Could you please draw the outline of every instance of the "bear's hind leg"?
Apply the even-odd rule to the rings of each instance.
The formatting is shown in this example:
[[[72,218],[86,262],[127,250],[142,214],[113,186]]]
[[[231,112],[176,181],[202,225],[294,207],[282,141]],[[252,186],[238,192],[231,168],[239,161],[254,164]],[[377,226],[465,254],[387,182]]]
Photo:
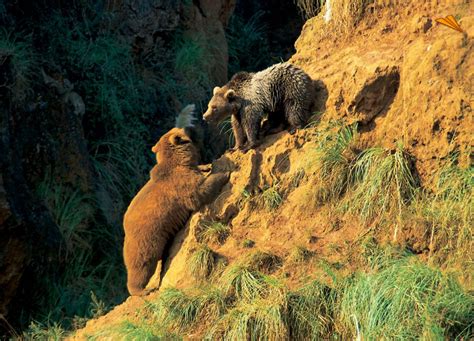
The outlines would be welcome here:
[[[144,250],[138,250],[141,244],[137,243],[132,246],[126,239],[124,247],[124,259],[127,271],[127,288],[131,296],[141,296],[147,294],[145,288],[156,270],[157,264],[162,252],[161,248],[150,250],[146,250],[147,252],[143,252]]]
[[[297,129],[303,128],[306,123],[307,118],[308,114],[307,112],[308,110],[297,104],[292,101],[285,105],[285,114],[287,121],[289,125],[289,129],[288,130],[290,134],[294,134]]]

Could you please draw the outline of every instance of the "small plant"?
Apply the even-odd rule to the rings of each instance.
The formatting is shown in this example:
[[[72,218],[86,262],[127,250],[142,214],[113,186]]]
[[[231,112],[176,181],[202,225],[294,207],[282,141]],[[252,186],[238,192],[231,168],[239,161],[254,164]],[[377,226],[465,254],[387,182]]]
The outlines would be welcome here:
[[[283,340],[289,336],[285,318],[286,316],[285,312],[286,308],[284,296],[280,296],[279,299],[258,299],[252,302],[246,302],[238,305],[222,318],[218,323],[211,331],[208,336],[211,339],[240,340]]]
[[[228,304],[228,299],[224,292],[218,288],[210,286],[192,289],[186,292],[175,288],[169,288],[164,290],[159,297],[157,302],[151,303],[150,308],[157,318],[157,323],[170,329],[182,332],[191,328],[198,321],[211,323],[224,315],[227,310]]]
[[[303,263],[308,261],[313,255],[313,253],[305,247],[301,245],[298,245],[293,248],[289,256],[289,260],[292,262],[297,263]]]
[[[473,191],[474,167],[463,169],[457,166],[454,162],[450,162],[434,175],[434,184],[433,193],[426,190],[421,193],[416,199],[413,206],[418,213],[427,220],[430,230],[431,238],[430,249],[434,249],[434,244],[442,245],[444,254],[456,254],[462,257],[465,253],[472,246],[473,238],[471,230],[474,219],[474,195]]]
[[[337,296],[336,290],[329,287],[316,281],[312,281],[299,289],[288,293],[287,295],[288,309],[288,323],[290,327],[290,331],[293,339],[298,340],[312,340],[323,339],[332,334],[334,319],[334,312],[336,308]]]
[[[4,28],[0,28],[0,60],[2,67],[6,70],[7,66],[11,73],[11,83],[1,84],[8,87],[14,103],[19,104],[26,99],[26,97],[31,90],[31,83],[34,77],[34,70],[37,65],[37,57],[33,50],[31,42],[31,36],[28,36],[26,40],[22,41],[11,32],[8,31]]]
[[[56,183],[53,179],[51,175],[47,173],[44,180],[37,186],[37,194],[43,200],[50,211],[55,222],[58,226],[65,243],[68,256],[72,257],[72,253],[78,252],[83,248],[88,246],[90,236],[87,232],[87,223],[91,216],[93,211],[92,206],[92,202],[88,196],[82,193],[77,189],[73,189]]]
[[[305,176],[305,170],[302,168],[298,168],[292,176],[291,175],[290,184],[291,188],[295,188],[299,187]]]
[[[282,261],[280,257],[271,253],[263,251],[255,251],[246,258],[245,264],[247,264],[249,268],[265,273],[272,273],[282,265]]]
[[[60,325],[56,323],[43,325],[35,322],[32,322],[27,330],[23,334],[23,338],[29,340],[40,340],[57,341],[64,340],[68,333]]]
[[[201,311],[202,307],[197,297],[189,295],[183,291],[175,288],[166,288],[160,295],[157,302],[152,305],[152,310],[154,310],[159,322],[176,330],[181,332],[186,330],[192,326],[196,321],[198,316]]]
[[[324,203],[333,199],[337,199],[345,192],[352,182],[351,177],[351,167],[356,156],[351,147],[357,138],[357,126],[341,127],[336,134],[333,134],[330,129],[320,137],[320,141],[316,149],[316,171],[320,174],[321,180],[318,184],[316,196],[319,201]]]
[[[253,248],[255,246],[255,242],[254,241],[249,239],[245,239],[242,243],[242,246],[245,248]]]
[[[230,227],[220,222],[214,221],[210,222],[203,222],[200,226],[198,233],[198,240],[202,242],[213,242],[223,244],[229,235],[230,233]]]
[[[241,70],[252,71],[262,70],[268,66],[271,59],[267,36],[267,29],[263,23],[262,18],[264,12],[258,10],[246,23],[240,16],[236,15],[232,16],[226,33],[229,49],[229,64],[228,68],[230,76]]]
[[[252,199],[252,194],[247,189],[243,189],[241,192],[240,199],[239,197],[238,204],[240,209],[243,209],[246,204]]]
[[[361,153],[354,165],[352,174],[357,185],[349,197],[350,204],[348,206],[348,210],[359,215],[363,221],[370,221],[386,212],[390,213],[394,212],[400,219],[402,210],[415,196],[418,186],[418,182],[411,169],[410,159],[401,146],[398,146],[396,150],[392,152],[388,152],[381,148],[370,148]],[[394,239],[396,239],[397,231],[396,227],[394,234]]]
[[[205,279],[209,277],[212,273],[215,268],[217,259],[217,254],[205,244],[201,244],[193,253],[191,257],[189,266],[190,272],[192,276],[198,279]]]
[[[249,268],[248,266],[238,264],[230,267],[224,272],[220,280],[220,281],[223,286],[224,290],[227,294],[235,296],[239,300],[245,300],[250,301],[258,297],[266,296],[268,284],[264,275],[258,271]]]
[[[269,187],[264,190],[260,195],[260,197],[263,203],[264,207],[268,209],[269,210],[274,210],[278,208],[283,202],[283,199],[280,194],[278,190],[278,185],[274,185],[271,187]]]

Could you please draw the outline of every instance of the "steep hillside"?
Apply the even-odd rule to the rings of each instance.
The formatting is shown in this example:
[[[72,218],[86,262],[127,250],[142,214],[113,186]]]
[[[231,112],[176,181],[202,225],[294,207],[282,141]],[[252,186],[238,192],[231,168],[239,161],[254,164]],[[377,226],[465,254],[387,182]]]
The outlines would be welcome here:
[[[309,126],[293,135],[283,132],[267,137],[257,149],[248,153],[228,152],[212,164],[212,172],[231,171],[230,181],[216,201],[194,215],[172,245],[159,290],[143,298],[131,297],[104,316],[89,322],[70,339],[152,339],[161,337],[195,339],[208,338],[282,340],[338,337],[344,339],[415,338],[434,339],[459,337],[466,340],[473,337],[474,301],[474,269],[472,167],[474,80],[474,4],[429,7],[408,0],[404,6],[361,8],[358,16],[335,15],[328,24],[319,16],[308,20],[296,44],[297,51],[290,61],[302,67],[318,84],[316,114]],[[466,32],[462,34],[436,24],[434,18],[454,13]],[[157,277],[151,287],[159,285]]]

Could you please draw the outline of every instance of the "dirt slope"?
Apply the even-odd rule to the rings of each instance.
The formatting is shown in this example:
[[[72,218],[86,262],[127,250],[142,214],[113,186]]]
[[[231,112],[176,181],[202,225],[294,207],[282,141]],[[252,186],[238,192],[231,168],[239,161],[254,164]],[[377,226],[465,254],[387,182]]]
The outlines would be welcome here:
[[[379,146],[393,148],[399,141],[416,160],[416,169],[427,187],[431,175],[454,153],[460,153],[460,160],[465,165],[470,163],[474,129],[473,115],[474,97],[474,5],[469,5],[426,8],[414,1],[409,7],[374,8],[349,36],[322,36],[325,24],[319,16],[307,22],[296,44],[297,52],[290,60],[309,73],[312,78],[319,81],[319,109],[322,113],[320,126],[332,119],[341,119],[347,123],[359,122],[360,147]],[[231,229],[230,236],[221,243],[210,243],[211,248],[230,264],[253,250],[269,251],[286,260],[276,273],[286,278],[290,286],[297,283],[306,275],[311,263],[295,265],[290,259],[296,246],[303,246],[311,252],[316,263],[321,261],[343,265],[346,272],[351,272],[356,266],[360,249],[354,244],[362,239],[368,229],[349,215],[339,215],[328,206],[317,207],[311,193],[317,177],[312,162],[318,128],[307,128],[292,136],[284,132],[268,137],[257,150],[246,153],[228,153],[213,163],[213,171],[232,171],[230,182],[216,201],[192,217],[188,225],[175,239],[161,288],[191,286],[197,282],[189,273],[190,254],[199,246],[199,231],[203,224],[216,221],[229,225]],[[104,316],[88,322],[86,327],[76,333],[73,339],[81,339],[127,319],[132,321],[138,317],[137,309],[160,294],[156,292],[145,298],[131,298]],[[436,24],[432,19],[452,13],[461,17],[460,23],[467,33],[462,34]],[[275,190],[281,195],[282,201],[271,202],[271,190]],[[406,243],[409,237],[402,234],[401,241]],[[426,244],[422,237],[415,243]]]

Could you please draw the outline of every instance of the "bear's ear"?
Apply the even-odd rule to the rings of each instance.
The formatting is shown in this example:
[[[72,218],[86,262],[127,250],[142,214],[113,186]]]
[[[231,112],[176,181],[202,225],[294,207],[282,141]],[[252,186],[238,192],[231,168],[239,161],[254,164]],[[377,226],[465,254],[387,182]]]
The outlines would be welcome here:
[[[220,89],[220,87],[216,86],[213,90],[213,95],[216,95],[217,93]]]
[[[224,96],[227,100],[231,101],[232,100],[236,97],[236,94],[234,90],[233,89],[229,89],[225,94]]]
[[[156,144],[151,148],[152,152],[156,154],[158,150],[158,144]]]
[[[181,135],[173,135],[171,138],[171,140],[172,144],[177,145],[181,145],[186,144],[191,142],[191,140],[189,138],[180,136]]]

